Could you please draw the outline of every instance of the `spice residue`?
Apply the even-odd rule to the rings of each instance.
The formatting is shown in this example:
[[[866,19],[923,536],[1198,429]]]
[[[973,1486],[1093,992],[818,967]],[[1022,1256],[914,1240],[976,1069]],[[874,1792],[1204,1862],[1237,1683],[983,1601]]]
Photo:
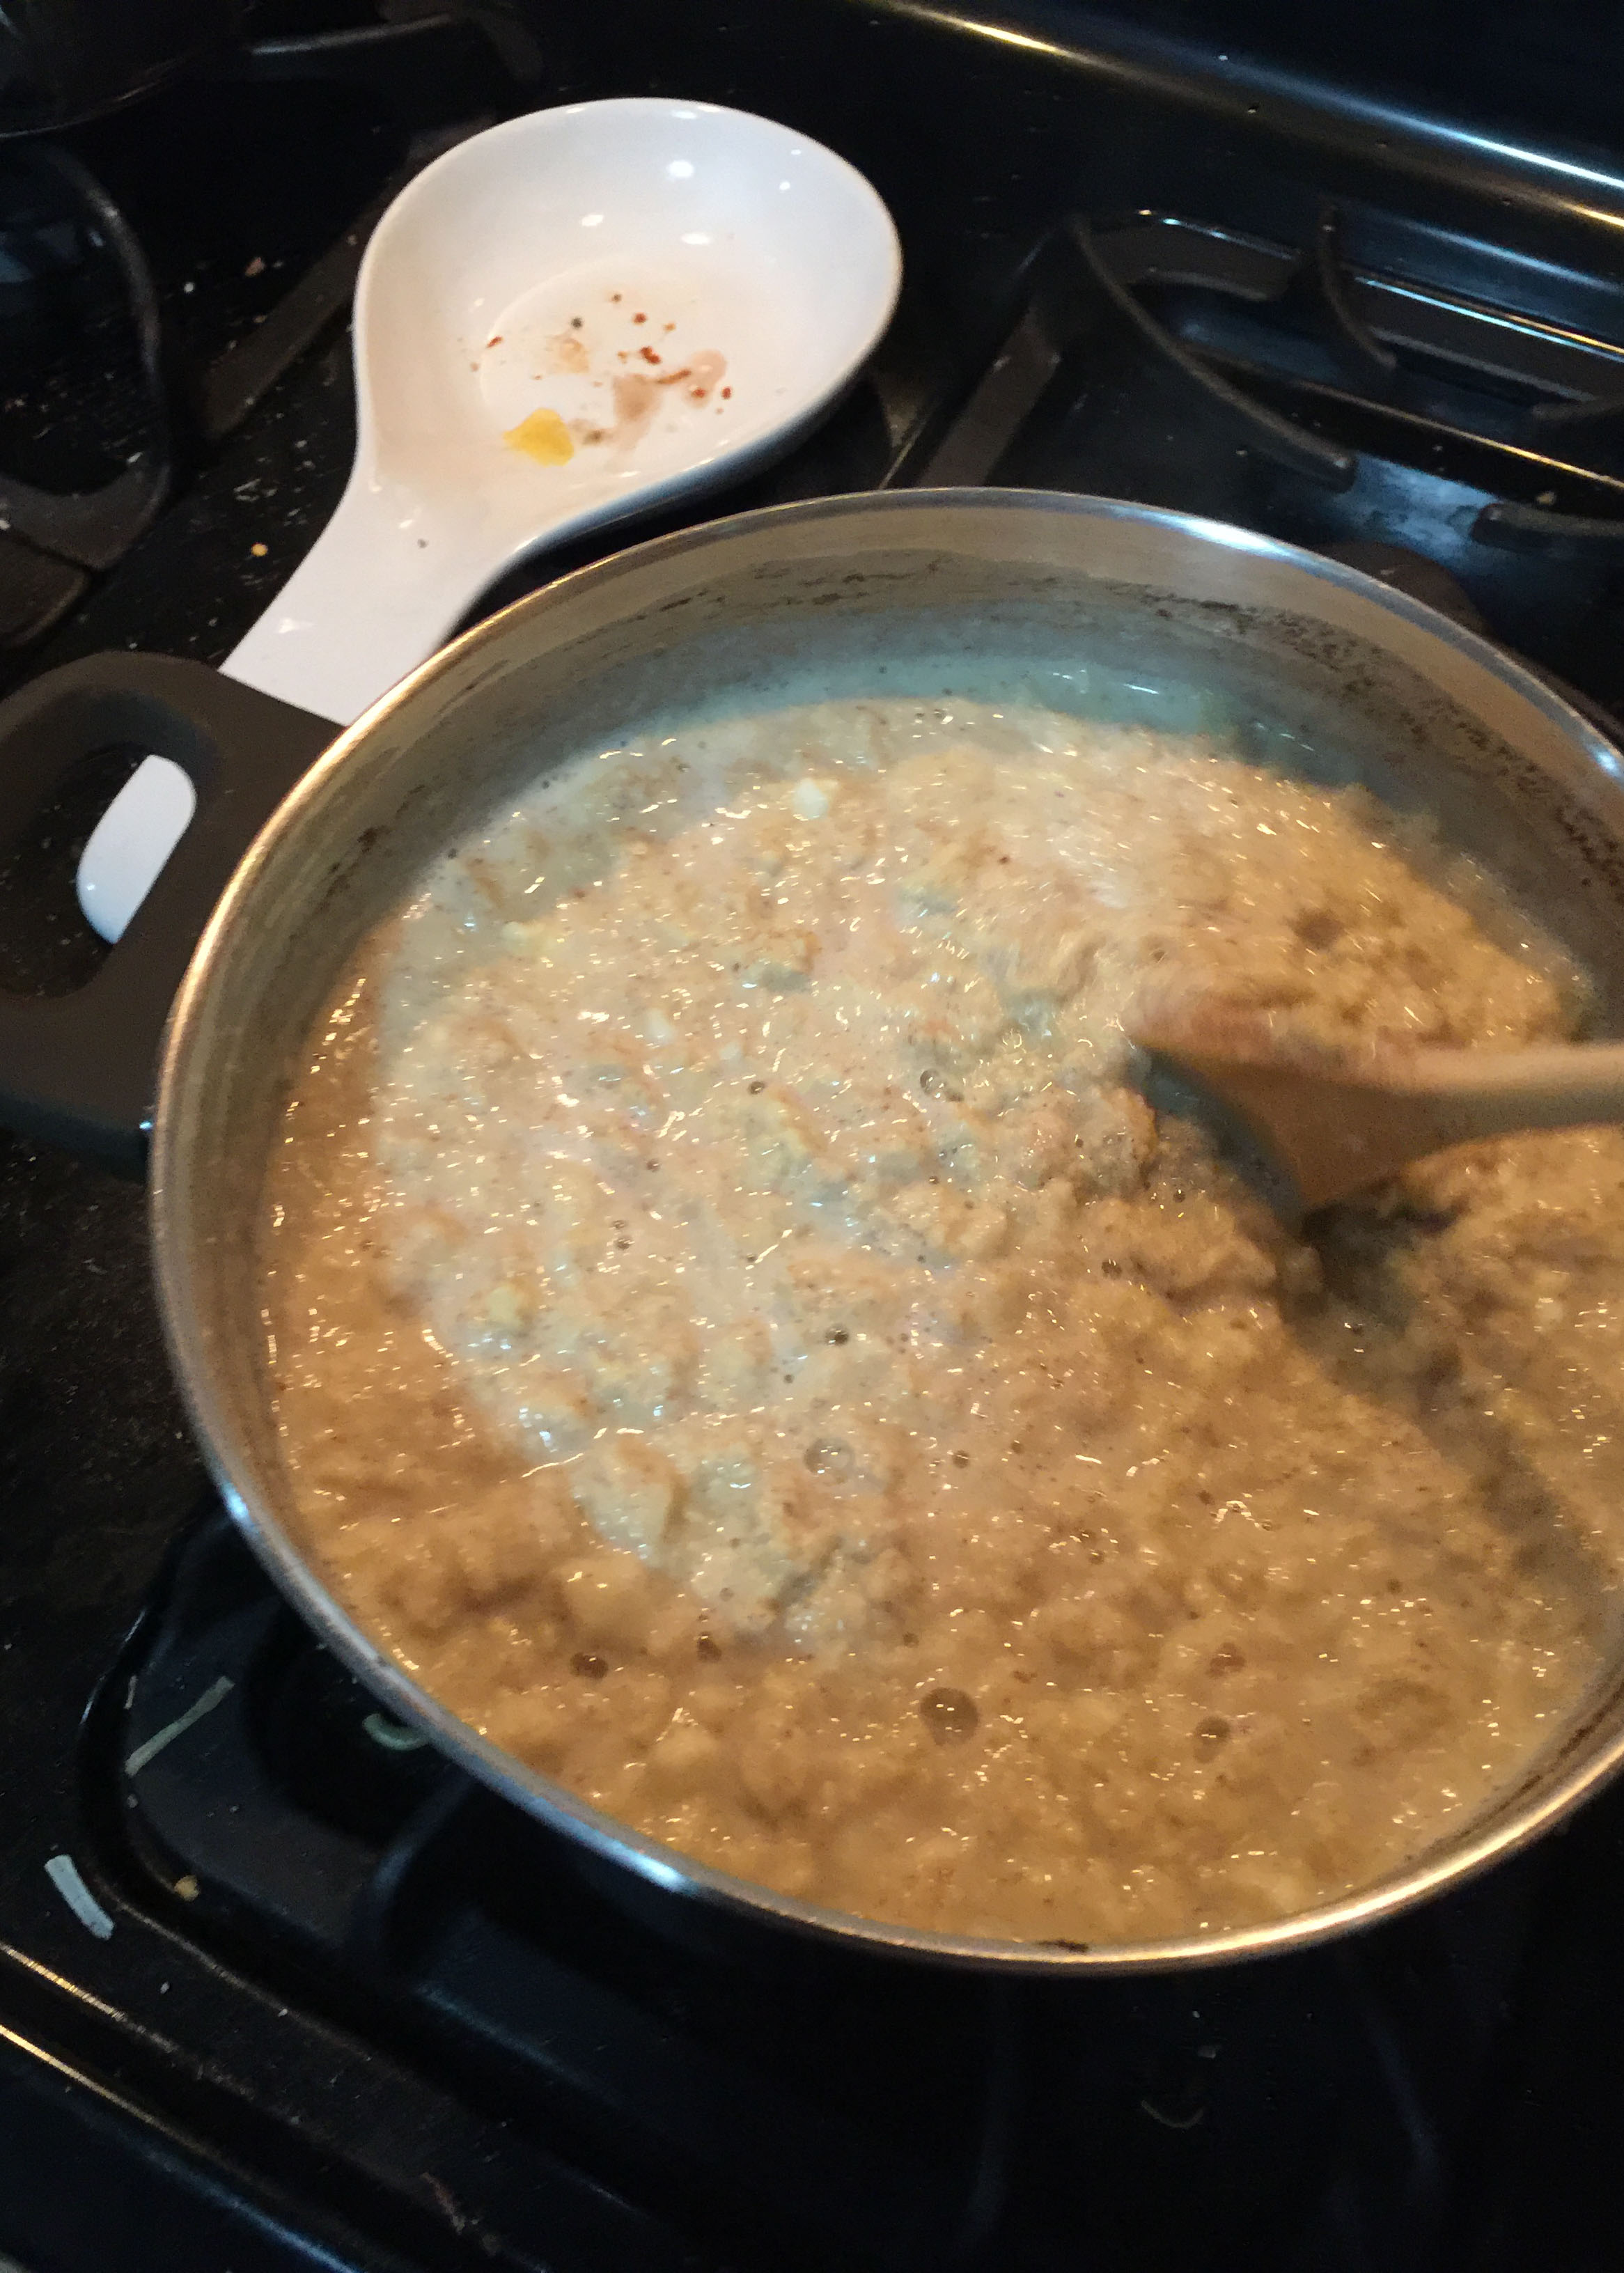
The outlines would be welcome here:
[[[713,348],[682,353],[678,323],[633,304],[625,311],[598,325],[578,314],[553,315],[554,329],[540,331],[529,348],[513,327],[491,334],[488,348],[509,344],[511,356],[524,355],[528,379],[555,394],[554,401],[537,408],[503,434],[507,445],[545,467],[565,466],[583,449],[606,446],[621,453],[635,446],[655,424],[663,390],[675,390],[671,400],[692,406],[715,404],[727,360]],[[663,341],[678,334],[666,353],[647,341],[647,327],[658,323]],[[615,291],[604,296],[610,308],[617,308],[625,295]],[[620,326],[644,327],[643,341],[628,334]],[[675,423],[666,420],[661,431],[677,431]]]

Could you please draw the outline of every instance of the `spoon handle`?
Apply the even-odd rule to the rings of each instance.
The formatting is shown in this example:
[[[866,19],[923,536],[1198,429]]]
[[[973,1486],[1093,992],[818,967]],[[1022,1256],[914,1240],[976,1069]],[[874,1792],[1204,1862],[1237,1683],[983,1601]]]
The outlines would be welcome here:
[[[1548,1045],[1525,1050],[1348,1048],[1339,1052],[1274,1030],[1267,1017],[1199,999],[1142,1003],[1132,1026],[1132,1039],[1167,1059],[1235,1112],[1291,1180],[1298,1204],[1311,1210],[1350,1196],[1435,1152],[1475,1140],[1525,1130],[1624,1122],[1624,1044]]]
[[[1381,1085],[1432,1107],[1439,1120],[1461,1132],[1457,1141],[1532,1128],[1560,1128],[1624,1121],[1624,1044],[1547,1046],[1514,1052],[1426,1050],[1400,1061]]]
[[[1215,1084],[1243,1113],[1291,1174],[1304,1205],[1312,1208],[1350,1195],[1397,1172],[1410,1162],[1463,1143],[1538,1129],[1562,1129],[1624,1121],[1624,1046],[1551,1046],[1524,1052],[1426,1050],[1364,1071],[1315,1079],[1297,1069],[1229,1068]]]

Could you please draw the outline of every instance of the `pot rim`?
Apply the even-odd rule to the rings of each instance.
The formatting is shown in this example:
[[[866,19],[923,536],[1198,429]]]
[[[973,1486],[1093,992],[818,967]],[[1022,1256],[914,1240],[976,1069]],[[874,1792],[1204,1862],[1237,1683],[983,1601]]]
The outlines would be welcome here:
[[[402,1719],[424,1729],[442,1753],[500,1794],[661,1888],[853,1948],[966,1968],[1011,1969],[1026,1974],[1139,1973],[1197,1969],[1304,1950],[1385,1920],[1517,1853],[1573,1810],[1624,1763],[1624,1729],[1590,1750],[1583,1722],[1558,1741],[1545,1769],[1537,1757],[1522,1772],[1539,1785],[1518,1805],[1501,1795],[1491,1821],[1351,1894],[1260,1924],[1142,1942],[1077,1943],[951,1934],[888,1923],[794,1899],[687,1857],[608,1815],[491,1743],[422,1687],[351,1621],[289,1534],[238,1485],[230,1409],[197,1325],[184,1253],[187,1191],[177,1172],[180,1115],[198,1026],[223,941],[254,898],[259,877],[274,848],[302,828],[335,771],[410,706],[419,694],[528,615],[542,616],[575,592],[761,528],[875,514],[1017,509],[1152,524],[1201,543],[1269,559],[1373,602],[1476,662],[1534,707],[1610,779],[1624,776],[1624,758],[1562,696],[1506,651],[1436,610],[1343,563],[1233,525],[1124,500],[1035,489],[943,489],[846,493],[756,509],[633,544],[559,578],[474,626],[408,675],[335,739],[277,808],[239,864],[199,940],[165,1025],[152,1129],[149,1188],[154,1264],[168,1353],[207,1466],[233,1520],[282,1592],[342,1660]]]

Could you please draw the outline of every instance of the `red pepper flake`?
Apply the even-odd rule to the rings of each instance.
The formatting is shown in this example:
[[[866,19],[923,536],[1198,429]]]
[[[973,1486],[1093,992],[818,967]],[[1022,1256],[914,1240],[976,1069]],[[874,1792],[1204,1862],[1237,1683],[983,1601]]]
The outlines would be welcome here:
[[[668,321],[663,326],[664,331],[668,334],[675,329],[675,323]]]
[[[638,351],[642,359],[650,365],[658,365],[664,360],[651,347],[645,345]]]
[[[642,325],[647,321],[646,313],[640,311],[634,314],[632,320],[635,325]]]
[[[707,390],[702,386],[695,386],[688,390],[692,399],[703,401],[706,397]]]
[[[492,348],[502,343],[503,335],[494,334],[486,342],[487,349]]]
[[[724,386],[720,391],[723,399],[731,399],[733,391],[730,386]]]

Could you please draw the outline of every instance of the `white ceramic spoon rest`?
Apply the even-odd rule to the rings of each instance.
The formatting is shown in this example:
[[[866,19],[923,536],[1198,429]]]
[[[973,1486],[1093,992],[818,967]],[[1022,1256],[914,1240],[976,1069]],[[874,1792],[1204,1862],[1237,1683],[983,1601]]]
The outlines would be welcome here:
[[[782,451],[832,404],[876,345],[900,287],[900,251],[888,212],[865,178],[831,152],[771,121],[711,106],[634,97],[534,113],[470,138],[424,170],[389,207],[370,241],[357,282],[354,341],[358,431],[355,470],[333,519],[274,604],[222,667],[233,678],[344,725],[435,650],[490,581],[523,556],[566,536],[723,484]],[[103,814],[79,864],[80,905],[103,937],[117,939],[191,818],[192,786],[168,761],[147,759]]]

